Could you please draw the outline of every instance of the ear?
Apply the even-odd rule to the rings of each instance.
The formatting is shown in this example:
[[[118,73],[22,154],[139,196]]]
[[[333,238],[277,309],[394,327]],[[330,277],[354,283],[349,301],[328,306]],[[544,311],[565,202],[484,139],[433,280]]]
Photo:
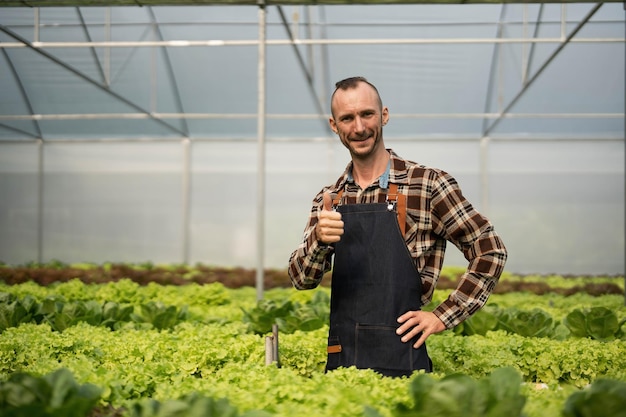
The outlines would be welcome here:
[[[332,131],[336,134],[338,134],[338,131],[336,123],[333,117],[330,117],[329,120],[329,124],[331,128]]]
[[[381,116],[383,126],[387,124],[389,119],[389,112],[387,107],[383,107],[382,112],[382,118]]]

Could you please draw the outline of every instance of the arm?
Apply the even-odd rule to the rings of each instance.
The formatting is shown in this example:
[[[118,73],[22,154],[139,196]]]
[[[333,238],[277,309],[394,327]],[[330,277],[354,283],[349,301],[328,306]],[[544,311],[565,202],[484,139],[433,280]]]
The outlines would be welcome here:
[[[451,328],[459,324],[484,306],[498,281],[504,267],[507,257],[507,252],[503,242],[488,219],[476,211],[463,195],[455,179],[446,173],[442,173],[436,180],[432,198],[433,228],[435,232],[454,244],[464,255],[468,262],[467,270],[462,276],[457,287],[442,304],[432,312],[444,323],[446,328]]]
[[[334,248],[328,243],[338,241],[343,230],[343,224],[340,219],[340,214],[332,211],[330,197],[327,193],[320,192],[314,200],[307,225],[305,229],[303,241],[291,255],[289,261],[288,272],[295,289],[312,289],[319,285],[325,273],[331,269],[331,260]]]
[[[496,284],[503,270],[507,255],[505,246],[489,221],[477,212],[464,197],[456,181],[445,172],[441,172],[434,180],[430,204],[433,232],[450,241],[462,251],[469,264],[457,287],[444,302],[432,312],[420,311],[408,311],[397,319],[400,324],[396,333],[402,336],[402,341],[406,342],[420,333],[420,337],[413,347],[417,348],[423,344],[430,335],[444,331],[457,325],[474,313],[484,305]]]

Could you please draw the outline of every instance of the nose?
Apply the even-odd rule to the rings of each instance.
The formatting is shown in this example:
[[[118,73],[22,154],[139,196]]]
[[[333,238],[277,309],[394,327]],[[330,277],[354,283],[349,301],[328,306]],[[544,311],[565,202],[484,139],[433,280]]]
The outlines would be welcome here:
[[[364,130],[364,125],[361,118],[358,115],[355,119],[355,132],[358,133],[362,133]]]

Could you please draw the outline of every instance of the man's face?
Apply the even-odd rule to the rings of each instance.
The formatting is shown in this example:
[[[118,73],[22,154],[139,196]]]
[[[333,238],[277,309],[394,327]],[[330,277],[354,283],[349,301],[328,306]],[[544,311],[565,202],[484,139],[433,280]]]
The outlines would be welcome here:
[[[330,118],[330,124],[333,131],[338,134],[341,141],[350,152],[353,158],[366,158],[374,153],[382,143],[382,126],[388,121],[388,109],[381,106],[377,92],[366,83],[360,82],[357,87],[344,90],[337,90],[333,98],[332,105],[333,117]]]

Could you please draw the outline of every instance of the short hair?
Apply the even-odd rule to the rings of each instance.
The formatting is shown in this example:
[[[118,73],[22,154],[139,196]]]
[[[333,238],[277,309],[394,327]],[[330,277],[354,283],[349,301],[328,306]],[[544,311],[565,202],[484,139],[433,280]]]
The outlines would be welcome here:
[[[364,83],[368,85],[373,88],[377,95],[380,108],[382,109],[382,100],[379,93],[377,88],[363,76],[356,76],[352,77],[346,78],[335,83],[335,89],[331,97],[331,112],[332,110],[332,103],[335,95],[338,90],[343,90],[343,91],[356,88],[360,83]]]

